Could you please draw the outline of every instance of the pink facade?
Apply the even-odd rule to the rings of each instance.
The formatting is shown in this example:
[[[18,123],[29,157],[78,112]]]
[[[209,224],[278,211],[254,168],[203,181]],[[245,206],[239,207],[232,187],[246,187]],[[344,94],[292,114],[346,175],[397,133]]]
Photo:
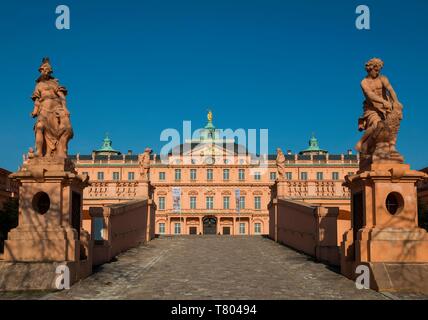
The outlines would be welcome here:
[[[170,153],[162,158],[154,153],[151,157],[150,166],[150,179],[151,193],[156,209],[156,217],[155,230],[156,234],[198,234],[263,235],[269,234],[269,214],[268,205],[271,200],[271,189],[277,178],[276,155],[269,155],[265,158],[260,159],[251,154],[242,146],[231,140],[219,139],[215,128],[211,122],[202,130],[200,139],[189,141],[172,149]],[[286,158],[287,177],[285,191],[289,199],[308,202],[312,204],[338,207],[343,211],[349,213],[349,192],[342,185],[345,176],[358,170],[358,156],[349,154],[331,155],[317,148],[316,138],[311,138],[310,148],[297,154],[287,153]],[[106,138],[102,149],[95,151],[90,155],[79,155],[71,156],[79,173],[89,174],[91,186],[84,190],[84,210],[87,220],[89,207],[119,203],[141,198],[145,186],[144,179],[140,174],[142,170],[141,155],[123,154],[112,149],[110,140]],[[173,189],[180,194],[179,207],[174,205]],[[237,207],[237,191],[239,195],[239,211]]]

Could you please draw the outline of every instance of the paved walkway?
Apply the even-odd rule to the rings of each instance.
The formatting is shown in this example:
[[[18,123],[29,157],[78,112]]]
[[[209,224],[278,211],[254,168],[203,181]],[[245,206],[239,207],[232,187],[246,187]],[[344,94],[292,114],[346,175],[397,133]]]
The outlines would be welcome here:
[[[322,264],[314,262],[308,257],[263,237],[192,236],[188,237],[170,237],[155,239],[148,244],[128,251],[118,256],[116,261],[101,266],[95,274],[73,286],[70,290],[44,295],[42,299],[387,299],[387,297],[371,290],[357,290],[354,283]]]

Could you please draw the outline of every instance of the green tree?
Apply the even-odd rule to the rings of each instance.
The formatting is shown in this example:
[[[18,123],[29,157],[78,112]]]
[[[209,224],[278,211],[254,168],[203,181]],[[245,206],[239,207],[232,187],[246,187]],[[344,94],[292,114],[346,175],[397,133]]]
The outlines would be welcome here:
[[[0,210],[0,252],[3,252],[4,246],[4,240],[6,240],[8,232],[13,228],[17,227],[18,223],[18,210],[19,206],[18,199],[11,199],[5,202],[2,210]]]

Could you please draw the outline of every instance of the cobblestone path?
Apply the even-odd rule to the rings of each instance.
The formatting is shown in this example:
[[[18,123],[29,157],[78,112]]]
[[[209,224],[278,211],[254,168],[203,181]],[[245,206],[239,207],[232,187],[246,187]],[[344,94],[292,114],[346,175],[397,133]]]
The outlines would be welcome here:
[[[323,264],[314,262],[308,257],[263,237],[191,236],[158,238],[145,245],[130,250],[118,256],[116,261],[104,264],[90,277],[76,284],[69,290],[48,294],[38,298],[47,299],[388,299],[385,295],[369,290],[357,290],[354,283]]]

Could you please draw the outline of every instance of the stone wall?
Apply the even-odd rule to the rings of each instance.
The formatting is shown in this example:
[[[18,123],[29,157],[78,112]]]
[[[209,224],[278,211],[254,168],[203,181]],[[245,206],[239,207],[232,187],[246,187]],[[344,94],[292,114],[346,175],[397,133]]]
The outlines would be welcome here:
[[[341,235],[350,228],[350,220],[338,220],[339,209],[334,207],[329,208],[320,206],[314,206],[306,203],[284,199],[273,199],[269,207],[270,215],[270,230],[269,237],[278,242],[310,255],[323,262],[334,265],[340,265],[339,249],[341,240]]]
[[[145,243],[154,237],[154,216],[155,212],[151,199],[138,200],[125,203],[112,205],[104,207],[91,207],[89,211],[91,218],[91,235],[94,240],[93,257],[93,264],[98,265],[110,261],[118,254],[140,244]]]

